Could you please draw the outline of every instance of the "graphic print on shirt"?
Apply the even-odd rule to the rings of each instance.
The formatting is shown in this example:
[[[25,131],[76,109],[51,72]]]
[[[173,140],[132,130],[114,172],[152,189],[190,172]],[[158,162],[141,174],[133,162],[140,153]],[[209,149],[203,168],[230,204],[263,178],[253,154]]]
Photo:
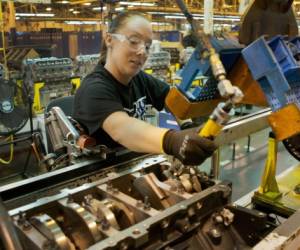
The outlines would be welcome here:
[[[140,98],[135,102],[133,103],[133,107],[132,109],[124,108],[124,109],[129,115],[130,116],[137,118],[141,120],[146,120],[146,112],[149,108],[149,105],[146,105],[146,96]],[[150,106],[152,106],[151,104]]]

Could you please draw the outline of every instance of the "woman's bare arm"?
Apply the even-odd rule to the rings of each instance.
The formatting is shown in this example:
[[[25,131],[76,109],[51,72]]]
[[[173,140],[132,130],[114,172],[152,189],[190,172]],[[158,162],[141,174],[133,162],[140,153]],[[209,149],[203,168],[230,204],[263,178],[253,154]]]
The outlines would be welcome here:
[[[167,129],[159,128],[145,122],[129,116],[124,112],[119,111],[113,113],[106,118],[103,124],[103,128],[105,132],[109,134],[115,141],[129,149],[137,152],[158,153],[163,153],[162,147],[162,143],[163,135],[166,133]]]

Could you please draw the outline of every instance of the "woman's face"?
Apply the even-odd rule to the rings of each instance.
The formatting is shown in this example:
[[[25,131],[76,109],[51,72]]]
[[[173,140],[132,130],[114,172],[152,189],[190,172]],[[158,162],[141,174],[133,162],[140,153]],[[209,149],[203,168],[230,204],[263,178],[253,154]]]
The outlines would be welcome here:
[[[109,38],[107,41],[108,49],[107,61],[109,65],[111,72],[117,79],[123,83],[127,84],[131,79],[134,76],[140,71],[145,62],[147,58],[149,49],[152,41],[152,30],[150,22],[140,16],[130,18],[121,28],[119,28],[116,32],[112,34],[108,34]]]

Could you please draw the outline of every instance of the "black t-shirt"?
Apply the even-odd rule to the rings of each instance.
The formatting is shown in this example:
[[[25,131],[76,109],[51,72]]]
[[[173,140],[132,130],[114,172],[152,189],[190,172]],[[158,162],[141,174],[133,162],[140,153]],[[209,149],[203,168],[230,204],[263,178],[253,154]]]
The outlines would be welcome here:
[[[111,114],[117,111],[123,111],[127,112],[129,116],[135,117],[141,119],[145,119],[145,109],[151,105],[158,110],[162,110],[164,106],[164,101],[169,89],[169,85],[141,71],[137,75],[133,77],[128,86],[126,86],[119,82],[110,72],[105,69],[103,65],[99,64],[95,67],[93,72],[88,75],[83,81],[80,87],[76,92],[75,97],[73,118],[79,122],[86,130],[88,134],[96,139],[98,143],[107,145],[109,147],[114,147],[119,145],[102,129],[103,121]]]

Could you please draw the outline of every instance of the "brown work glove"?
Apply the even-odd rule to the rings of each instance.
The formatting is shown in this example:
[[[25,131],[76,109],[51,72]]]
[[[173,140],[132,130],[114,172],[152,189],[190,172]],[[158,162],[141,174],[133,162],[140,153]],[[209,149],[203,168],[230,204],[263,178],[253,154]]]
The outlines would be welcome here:
[[[180,131],[170,130],[165,133],[162,144],[164,152],[167,154],[175,156],[178,159],[185,165],[198,165],[202,163],[205,159],[212,155],[217,148],[217,146],[212,140],[201,137],[198,134],[199,128],[194,128]]]

